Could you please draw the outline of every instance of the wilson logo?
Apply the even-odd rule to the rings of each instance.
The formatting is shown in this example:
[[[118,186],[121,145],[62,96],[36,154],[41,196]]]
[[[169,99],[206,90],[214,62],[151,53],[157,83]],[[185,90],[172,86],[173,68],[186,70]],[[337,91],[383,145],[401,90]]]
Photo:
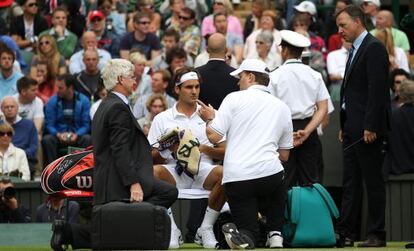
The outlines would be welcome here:
[[[76,176],[77,186],[79,188],[91,188],[92,186],[92,177],[90,176]]]

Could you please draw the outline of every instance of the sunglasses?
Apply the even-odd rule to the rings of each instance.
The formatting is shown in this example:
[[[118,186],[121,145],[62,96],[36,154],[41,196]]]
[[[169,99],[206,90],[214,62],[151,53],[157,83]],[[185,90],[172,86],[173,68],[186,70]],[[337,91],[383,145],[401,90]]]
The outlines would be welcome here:
[[[103,5],[98,8],[100,9],[106,9],[107,10],[112,9],[112,6],[110,5]]]
[[[191,17],[179,16],[179,20],[180,19],[187,21],[191,19]]]
[[[148,25],[151,23],[148,21],[141,21],[143,22],[138,22],[138,24],[144,25]]]
[[[93,19],[92,20],[91,22],[93,23],[100,22],[104,19],[95,18]]]
[[[49,45],[50,43],[50,41],[41,41],[43,42],[39,42],[40,47],[41,46],[45,45]]]
[[[214,2],[213,5],[219,5],[223,6],[225,4],[221,2]]]
[[[257,41],[254,43],[259,44],[265,44],[265,42],[261,41]]]
[[[37,8],[38,4],[36,3],[32,3],[28,4],[28,7],[32,7],[36,6]]]
[[[397,84],[401,84],[403,82],[400,80],[395,80],[394,83]]]
[[[0,136],[5,136],[12,137],[13,135],[14,134],[10,131],[8,132],[0,132]]]

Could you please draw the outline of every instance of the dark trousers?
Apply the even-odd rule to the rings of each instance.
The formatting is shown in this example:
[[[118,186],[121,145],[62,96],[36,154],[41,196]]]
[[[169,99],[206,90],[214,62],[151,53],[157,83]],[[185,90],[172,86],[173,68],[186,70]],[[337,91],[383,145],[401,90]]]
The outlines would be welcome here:
[[[367,231],[368,235],[373,235],[380,239],[385,240],[385,206],[386,202],[385,187],[385,183],[382,168],[383,157],[382,152],[382,140],[378,139],[374,142],[368,145],[362,141],[343,151],[344,162],[343,179],[343,189],[341,219],[338,226],[338,231],[344,236],[353,238],[359,224],[357,214],[358,216],[361,210],[362,201],[363,181],[365,184],[367,193],[368,205],[368,216]],[[344,135],[343,148],[346,148],[356,141],[351,140]]]
[[[247,234],[255,243],[259,236],[258,211],[262,208],[267,208],[265,213],[267,221],[267,231],[280,231],[282,230],[285,206],[286,190],[284,183],[284,172],[282,171],[271,176],[250,180],[225,183],[225,191],[228,201],[233,219],[240,232]],[[266,205],[266,207],[262,207],[262,205]]]
[[[44,166],[45,166],[57,159],[59,157],[58,152],[61,147],[67,146],[68,145],[63,145],[58,138],[54,135],[45,135],[42,140],[42,144],[44,157]],[[78,136],[76,143],[72,145],[78,147],[85,148],[91,145],[91,136],[87,134],[86,135]]]
[[[161,206],[169,209],[176,200],[178,196],[178,191],[175,186],[163,181],[159,180],[154,180],[153,190],[151,196],[145,197],[144,201],[148,202],[155,205]],[[91,225],[72,224],[68,224],[65,235],[67,236],[68,244],[71,244],[73,249],[91,248]]]
[[[286,174],[285,183],[288,188],[298,185],[307,185],[311,183],[319,182],[320,164],[321,146],[319,138],[315,129],[304,142],[303,144],[290,150],[289,158],[286,164],[284,165]],[[296,131],[300,129],[304,129],[309,122],[310,118],[302,120],[293,120],[293,130]]]

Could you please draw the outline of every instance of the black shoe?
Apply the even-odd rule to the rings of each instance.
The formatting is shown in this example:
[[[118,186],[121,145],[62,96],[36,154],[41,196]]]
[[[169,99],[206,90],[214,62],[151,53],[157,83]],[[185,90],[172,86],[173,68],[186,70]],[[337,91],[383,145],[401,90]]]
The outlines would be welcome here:
[[[378,237],[374,236],[370,236],[363,242],[358,244],[357,247],[362,247],[360,248],[369,247],[386,247],[386,241],[384,240],[380,240]]]
[[[354,241],[353,239],[349,237],[345,237],[338,233],[336,233],[336,247],[340,248],[347,247],[354,247]]]
[[[55,220],[52,225],[52,230],[53,232],[52,237],[50,242],[51,248],[55,251],[62,251],[66,250],[66,248],[64,238],[65,229],[66,223],[62,220]]]
[[[236,227],[235,224],[231,223],[227,223],[222,226],[222,231],[225,237],[227,243],[231,249],[254,249],[255,247],[253,241],[245,234],[239,232]]]

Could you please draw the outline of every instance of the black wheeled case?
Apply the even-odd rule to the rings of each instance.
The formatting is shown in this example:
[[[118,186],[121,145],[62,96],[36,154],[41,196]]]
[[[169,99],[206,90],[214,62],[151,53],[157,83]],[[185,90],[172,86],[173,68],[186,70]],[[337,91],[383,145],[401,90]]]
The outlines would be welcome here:
[[[155,206],[146,202],[136,203],[113,202],[102,205],[94,206],[92,217],[92,248],[96,250],[126,250],[130,249],[139,250],[159,250],[168,249],[169,245],[171,229],[171,222],[166,209],[160,206]]]

